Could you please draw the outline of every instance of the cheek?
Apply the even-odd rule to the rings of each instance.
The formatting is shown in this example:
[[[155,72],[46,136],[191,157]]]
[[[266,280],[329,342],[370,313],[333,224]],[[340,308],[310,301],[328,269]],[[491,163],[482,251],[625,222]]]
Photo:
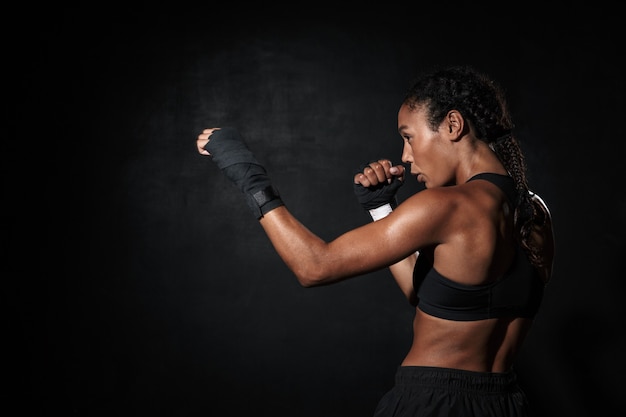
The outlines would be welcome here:
[[[415,159],[422,159],[428,156],[429,152],[430,153],[428,141],[420,140],[414,140],[409,146],[409,150]]]

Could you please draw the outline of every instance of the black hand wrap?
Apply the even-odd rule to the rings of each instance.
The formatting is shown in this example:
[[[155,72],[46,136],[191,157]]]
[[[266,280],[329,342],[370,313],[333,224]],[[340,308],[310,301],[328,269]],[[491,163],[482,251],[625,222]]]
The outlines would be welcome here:
[[[354,184],[354,191],[360,204],[361,204],[364,209],[369,210],[377,208],[389,203],[394,210],[398,205],[396,193],[399,188],[404,182],[399,179],[394,177],[390,183],[386,182],[380,183],[374,186],[365,187],[360,184]],[[362,172],[366,165],[356,173]]]
[[[212,159],[222,171],[245,195],[247,203],[255,216],[258,219],[274,208],[284,205],[276,188],[272,185],[264,167],[258,162],[247,146],[237,130],[229,127],[225,127],[213,132],[208,143],[204,147],[211,155]]]

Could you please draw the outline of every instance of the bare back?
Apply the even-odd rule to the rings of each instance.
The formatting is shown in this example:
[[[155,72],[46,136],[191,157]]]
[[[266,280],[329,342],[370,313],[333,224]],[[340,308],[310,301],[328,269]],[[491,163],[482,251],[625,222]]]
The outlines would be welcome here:
[[[457,201],[453,204],[460,208],[449,216],[449,230],[454,230],[454,234],[448,236],[439,243],[421,253],[415,269],[416,274],[426,274],[431,268],[449,279],[452,285],[469,286],[482,286],[497,281],[515,262],[517,244],[514,239],[512,211],[501,191],[496,187],[483,181],[476,181],[451,188],[450,193]],[[408,366],[435,366],[485,372],[505,372],[511,368],[517,353],[532,325],[532,317],[510,315],[501,317],[461,320],[441,318],[425,312],[417,306],[413,325],[414,337],[411,348],[401,365]],[[541,230],[536,230],[537,238],[547,244],[546,251],[551,259],[552,231],[549,223]],[[538,271],[544,281],[543,275],[547,271]],[[423,261],[427,266],[420,265]]]

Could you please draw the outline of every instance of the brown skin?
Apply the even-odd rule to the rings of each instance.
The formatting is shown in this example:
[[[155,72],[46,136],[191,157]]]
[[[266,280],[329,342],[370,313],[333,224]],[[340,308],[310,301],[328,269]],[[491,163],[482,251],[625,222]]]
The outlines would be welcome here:
[[[410,165],[410,173],[426,184],[426,189],[410,197],[386,217],[347,232],[329,242],[322,240],[303,225],[283,206],[272,210],[260,219],[260,223],[279,255],[304,287],[326,285],[388,267],[401,290],[412,304],[416,302],[412,279],[413,268],[419,257],[414,254],[422,248],[434,247],[434,268],[453,281],[466,284],[483,284],[494,280],[507,270],[516,252],[512,224],[512,211],[500,189],[487,181],[479,180],[465,183],[473,175],[483,172],[506,174],[504,167],[486,144],[476,138],[471,127],[457,110],[451,110],[436,132],[430,129],[420,108],[413,110],[403,104],[398,113],[398,130],[404,141],[402,162]],[[517,351],[530,327],[531,320],[522,318],[473,321],[452,321],[429,316],[416,307],[413,344],[401,365],[436,366],[486,372],[503,372],[510,369]],[[396,177],[405,178],[404,165],[393,166],[389,160],[379,160],[355,176],[354,181],[366,187]],[[206,129],[197,137],[198,153],[208,155],[204,148],[214,129]],[[549,228],[538,233],[545,240],[552,234]]]

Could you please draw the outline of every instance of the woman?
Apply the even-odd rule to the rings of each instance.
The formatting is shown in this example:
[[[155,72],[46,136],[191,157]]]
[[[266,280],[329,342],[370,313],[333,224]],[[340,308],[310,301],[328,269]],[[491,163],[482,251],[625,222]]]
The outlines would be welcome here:
[[[398,130],[403,140],[402,163],[410,165],[410,173],[426,187],[397,206],[395,194],[405,179],[405,166],[383,159],[368,164],[354,176],[355,194],[376,221],[350,231],[326,243],[292,216],[265,171],[233,128],[205,129],[197,138],[198,153],[209,156],[241,190],[277,252],[304,287],[325,285],[388,267],[409,302],[416,306],[411,347],[397,371],[395,386],[380,400],[374,416],[528,416],[528,402],[516,379],[513,363],[542,301],[544,287],[552,275],[554,244],[550,213],[542,200],[528,189],[524,156],[512,132],[513,125],[503,92],[494,81],[471,67],[450,67],[424,75],[411,86],[398,111]]]

